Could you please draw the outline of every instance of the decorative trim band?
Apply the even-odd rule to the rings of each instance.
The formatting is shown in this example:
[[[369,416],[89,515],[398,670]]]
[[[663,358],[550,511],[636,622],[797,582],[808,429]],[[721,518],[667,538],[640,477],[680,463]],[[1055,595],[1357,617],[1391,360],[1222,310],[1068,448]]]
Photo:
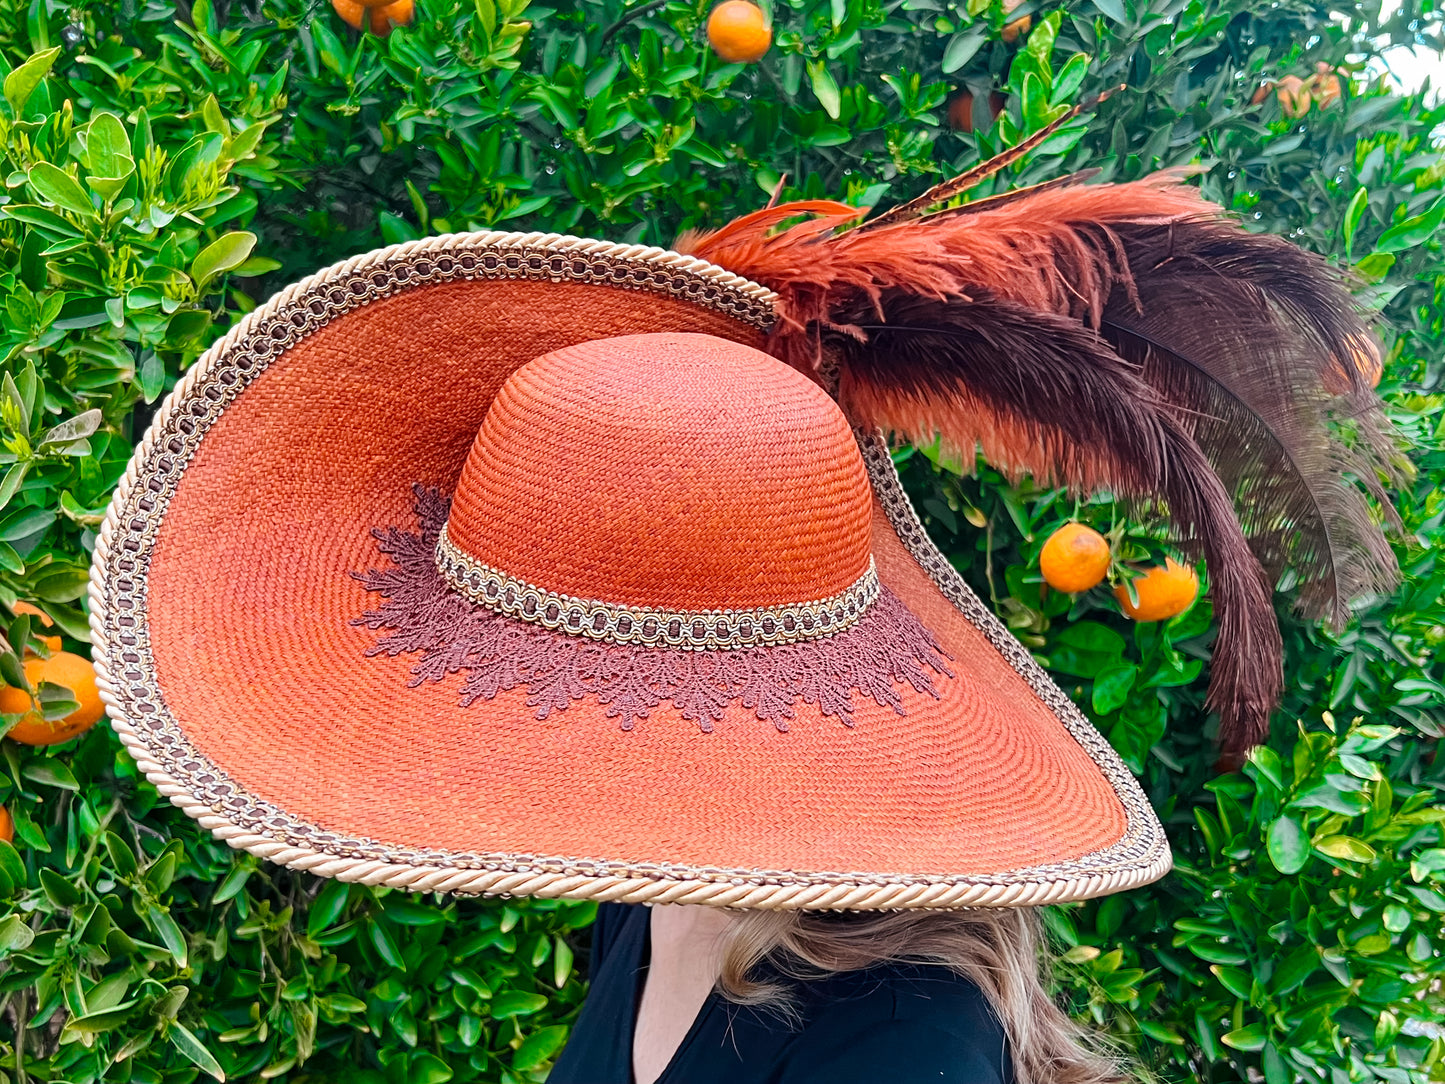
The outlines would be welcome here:
[[[613,644],[690,651],[742,650],[802,642],[836,635],[856,625],[879,597],[880,585],[871,556],[863,574],[843,592],[829,598],[765,608],[697,611],[664,611],[578,598],[540,588],[476,560],[450,540],[444,525],[436,544],[436,565],[443,579],[455,591],[494,612],[559,632]]]

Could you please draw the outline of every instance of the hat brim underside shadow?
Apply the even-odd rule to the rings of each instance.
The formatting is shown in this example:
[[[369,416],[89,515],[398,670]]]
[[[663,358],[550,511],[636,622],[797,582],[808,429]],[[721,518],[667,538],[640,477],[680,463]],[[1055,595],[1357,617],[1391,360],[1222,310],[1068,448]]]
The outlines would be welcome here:
[[[101,688],[117,734],[161,792],[233,846],[317,874],[420,890],[760,907],[851,908],[1002,906],[1086,898],[1149,882],[1169,869],[1169,852],[1158,822],[1129,770],[929,542],[901,489],[881,437],[859,435],[876,499],[873,543],[880,579],[928,626],[953,659],[938,698],[905,691],[906,712],[864,702],[849,726],[801,707],[786,734],[739,707],[706,732],[664,705],[624,732],[600,705],[583,700],[540,720],[521,689],[462,707],[454,682],[410,683],[411,658],[366,655],[376,635],[352,622],[377,601],[352,574],[377,565],[373,528],[410,525],[413,482],[450,491],[489,402],[509,373],[540,354],[592,338],[652,331],[698,331],[761,347],[771,319],[769,292],[715,267],[674,253],[543,235],[467,234],[409,243],[359,257],[298,283],[246,318],[189,371],[140,443],[96,543],[90,620]]]

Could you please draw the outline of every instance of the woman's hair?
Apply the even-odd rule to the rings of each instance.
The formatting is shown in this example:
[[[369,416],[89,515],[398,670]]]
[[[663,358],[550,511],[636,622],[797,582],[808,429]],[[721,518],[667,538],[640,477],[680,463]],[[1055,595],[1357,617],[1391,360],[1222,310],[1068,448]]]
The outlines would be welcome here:
[[[1113,1084],[1127,1079],[1118,1060],[1090,1033],[1070,1019],[1052,1000],[1041,981],[1041,961],[1046,945],[1036,913],[1026,907],[956,911],[912,911],[854,914],[815,914],[793,911],[750,911],[739,914],[720,939],[720,992],[734,1003],[768,1007],[790,1016],[793,1008],[789,984],[759,978],[755,968],[764,961],[785,978],[806,980],[886,962],[945,966],[979,986],[1003,1026],[1011,1048],[1016,1084]]]

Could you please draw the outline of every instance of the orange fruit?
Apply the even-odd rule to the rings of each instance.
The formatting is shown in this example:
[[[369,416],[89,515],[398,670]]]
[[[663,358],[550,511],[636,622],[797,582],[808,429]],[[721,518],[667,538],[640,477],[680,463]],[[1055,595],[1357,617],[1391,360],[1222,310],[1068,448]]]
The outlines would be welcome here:
[[[975,98],[972,92],[966,88],[949,101],[947,114],[949,126],[955,130],[966,132],[975,131],[975,123],[973,117]],[[999,92],[991,92],[988,97],[990,118],[996,119],[1003,110],[1007,100]]]
[[[1032,17],[1027,15],[1005,25],[1001,31],[1000,36],[1005,43],[1015,43],[1022,35],[1026,35],[1030,31],[1032,24]]]
[[[333,8],[343,21],[354,28],[360,30],[363,26],[363,21],[366,17],[366,9],[354,0],[332,0]]]
[[[1324,373],[1323,382],[1326,389],[1336,394],[1348,394],[1354,386],[1349,373],[1349,366],[1353,366],[1360,375],[1364,377],[1371,387],[1379,387],[1383,374],[1383,359],[1379,346],[1372,337],[1351,337],[1348,345],[1349,359],[1334,358],[1330,369]]]
[[[1114,590],[1125,614],[1138,621],[1159,621],[1168,619],[1182,613],[1190,607],[1198,595],[1198,578],[1193,568],[1181,565],[1168,557],[1165,565],[1152,567],[1128,584],[1121,584]],[[1131,585],[1138,600],[1136,605],[1130,598]]]
[[[947,116],[949,125],[952,129],[965,132],[973,132],[974,124],[972,114],[974,101],[974,97],[970,90],[965,89],[948,102]]]
[[[726,0],[713,9],[707,21],[707,37],[715,53],[726,63],[750,63],[758,60],[770,49],[772,34],[762,9],[747,0]]]
[[[356,0],[332,0],[332,6],[339,16],[349,25],[358,30],[368,29],[380,38],[387,36],[395,25],[409,25],[414,17],[414,0],[373,0],[369,3],[363,3]]]
[[[46,720],[33,699],[23,690],[8,686],[0,687],[0,713],[26,713],[6,736],[22,744],[44,746],[67,741],[90,729],[104,714],[91,662],[71,652],[60,651],[46,659],[36,657],[24,661],[25,676],[34,688],[41,682],[49,682],[69,689],[79,708],[60,720]]]
[[[12,816],[4,806],[0,806],[0,839],[7,843],[13,842],[14,834],[14,824]]]
[[[1040,556],[1040,567],[1045,580],[1053,589],[1069,593],[1075,593],[1088,590],[1100,583],[1106,576],[1111,562],[1111,551],[1107,541],[1096,529],[1071,521],[1055,531],[1045,543]]]
[[[17,601],[13,608],[16,616],[27,614],[39,618],[41,626],[45,628],[53,627],[54,622],[37,607],[27,602]],[[62,650],[62,640],[60,636],[44,637],[44,642],[52,653]]]
[[[394,26],[409,26],[414,19],[414,0],[394,0],[394,2],[370,8],[370,22],[372,33],[380,37],[385,37]]]
[[[1283,78],[1276,85],[1276,93],[1284,115],[1293,118],[1301,118],[1308,113],[1311,103],[1311,86],[1297,76],[1291,75]]]
[[[1012,43],[1017,41],[1020,36],[1028,33],[1032,25],[1032,20],[1031,16],[1026,15],[1020,18],[1007,23],[1003,26],[1000,36],[1005,43]],[[1024,0],[1004,0],[1003,7],[1005,15],[1010,14],[1023,4]]]

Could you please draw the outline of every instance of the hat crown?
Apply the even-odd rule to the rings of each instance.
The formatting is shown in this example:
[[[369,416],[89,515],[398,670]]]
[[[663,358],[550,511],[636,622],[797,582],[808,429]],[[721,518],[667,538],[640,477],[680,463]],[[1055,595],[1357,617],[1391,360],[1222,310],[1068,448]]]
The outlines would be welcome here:
[[[512,374],[494,400],[471,449],[453,497],[447,532],[452,545],[483,565],[553,593],[638,607],[703,611],[780,605],[835,597],[860,580],[870,563],[871,491],[855,439],[836,404],[805,376],[752,347],[700,334],[643,334],[590,341],[539,357]]]

